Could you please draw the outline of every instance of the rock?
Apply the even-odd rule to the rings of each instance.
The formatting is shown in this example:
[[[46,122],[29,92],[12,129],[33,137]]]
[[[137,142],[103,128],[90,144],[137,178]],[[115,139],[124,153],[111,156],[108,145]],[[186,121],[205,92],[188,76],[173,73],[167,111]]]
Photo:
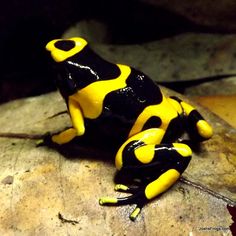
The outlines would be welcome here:
[[[11,185],[13,183],[14,179],[14,177],[9,175],[8,176],[4,178],[1,182],[3,184],[7,185]]]
[[[213,2],[209,0],[197,1],[192,0],[190,1],[187,0],[181,1],[181,5],[178,0],[165,1],[167,0],[142,0],[142,2],[148,3],[154,6],[163,8],[176,13],[185,17],[191,21],[199,25],[206,26],[211,29],[218,31],[225,31],[231,32],[236,30],[236,14],[235,16],[236,6],[235,1],[231,0],[222,1],[218,0]]]
[[[206,82],[198,84],[199,85],[191,86],[189,87],[184,90],[184,94],[188,95],[189,96],[222,96],[220,95],[228,96],[232,95],[231,96],[235,95],[236,91],[236,77],[234,76],[233,76],[229,78],[220,79],[216,81]]]
[[[0,184],[0,235],[18,234],[29,235],[125,235],[206,235],[207,226],[213,235],[224,234],[231,235],[229,227],[233,222],[227,208],[227,204],[236,204],[236,193],[235,189],[236,183],[235,173],[236,165],[236,131],[221,120],[203,108],[197,106],[202,113],[213,126],[215,134],[212,139],[201,144],[200,150],[194,153],[192,161],[184,174],[185,180],[176,184],[168,191],[145,206],[135,223],[130,221],[128,217],[134,206],[108,207],[103,207],[98,204],[98,198],[105,195],[111,196],[120,195],[113,190],[114,186],[113,179],[115,172],[115,168],[113,164],[114,157],[105,151],[98,150],[94,153],[89,149],[78,148],[73,157],[46,147],[36,147],[34,140],[26,139],[1,138],[0,146],[1,152],[0,179],[10,176],[14,177],[14,182],[10,185]],[[37,97],[13,101],[0,106],[0,114],[1,132],[36,134],[43,134],[47,131],[57,130],[69,124],[69,120],[67,115],[52,116],[65,109],[64,103],[57,92]],[[163,90],[168,94],[177,95],[171,91]]]
[[[235,128],[236,128],[236,110],[234,109],[236,106],[236,95],[213,95],[211,96],[206,96],[196,97],[192,97],[192,99],[199,103],[203,106],[206,107],[213,112],[226,121],[232,126]]]

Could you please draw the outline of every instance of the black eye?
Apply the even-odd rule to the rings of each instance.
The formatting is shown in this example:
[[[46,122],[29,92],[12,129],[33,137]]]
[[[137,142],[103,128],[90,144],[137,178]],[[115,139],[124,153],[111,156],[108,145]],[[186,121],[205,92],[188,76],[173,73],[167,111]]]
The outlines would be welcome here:
[[[67,51],[68,51],[75,47],[75,42],[71,40],[59,40],[61,41],[57,41],[55,44],[55,47],[62,50]]]

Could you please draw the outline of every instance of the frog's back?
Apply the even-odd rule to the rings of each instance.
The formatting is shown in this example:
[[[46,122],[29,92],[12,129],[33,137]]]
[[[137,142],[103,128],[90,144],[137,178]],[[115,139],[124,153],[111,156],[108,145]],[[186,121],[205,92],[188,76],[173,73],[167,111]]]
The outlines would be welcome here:
[[[140,114],[143,112],[146,107],[154,105],[161,104],[164,98],[164,97],[159,87],[148,77],[142,73],[132,68],[131,67],[131,72],[126,80],[126,86],[118,89],[107,94],[104,99],[103,104],[103,109],[100,116],[95,119],[86,119],[88,126],[88,132],[89,130],[93,131],[94,127],[98,132],[100,138],[104,137],[109,138],[115,141],[117,139],[123,141],[128,137],[131,130]]]
[[[107,95],[104,100],[104,113],[108,112],[112,115],[120,117],[128,122],[133,122],[144,109],[148,106],[161,103],[163,99],[162,93],[157,85],[148,77],[142,73],[132,68],[131,69],[131,74],[127,77],[126,82],[127,85],[124,88],[118,89],[108,94]]]

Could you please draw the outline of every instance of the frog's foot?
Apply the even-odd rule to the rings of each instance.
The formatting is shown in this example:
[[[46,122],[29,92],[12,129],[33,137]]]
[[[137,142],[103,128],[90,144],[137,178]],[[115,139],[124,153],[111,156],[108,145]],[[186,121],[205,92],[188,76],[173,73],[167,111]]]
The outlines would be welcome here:
[[[174,169],[168,169],[163,173],[156,178],[152,178],[148,184],[144,183],[146,184],[139,186],[131,187],[124,185],[116,185],[115,189],[118,191],[123,191],[132,194],[126,197],[117,198],[105,197],[99,199],[100,206],[101,205],[115,205],[115,206],[131,204],[136,204],[136,208],[134,210],[130,215],[130,220],[135,220],[141,211],[142,207],[150,200],[153,199],[161,194],[171,187],[179,178],[180,177],[180,173],[178,170]]]
[[[140,213],[143,207],[148,200],[147,199],[143,193],[144,192],[139,190],[135,187],[129,187],[125,185],[121,184],[117,184],[115,187],[115,190],[129,193],[133,193],[132,195],[125,197],[118,198],[112,197],[103,197],[99,199],[99,204],[101,205],[105,205],[112,206],[110,205],[117,206],[131,204],[135,204],[136,206],[135,208],[130,215],[130,219],[133,221],[135,220]]]
[[[64,130],[54,134],[50,134],[49,132],[44,135],[36,144],[37,147],[42,146],[57,147],[60,145],[68,143],[77,136],[76,130],[72,127],[64,129]]]

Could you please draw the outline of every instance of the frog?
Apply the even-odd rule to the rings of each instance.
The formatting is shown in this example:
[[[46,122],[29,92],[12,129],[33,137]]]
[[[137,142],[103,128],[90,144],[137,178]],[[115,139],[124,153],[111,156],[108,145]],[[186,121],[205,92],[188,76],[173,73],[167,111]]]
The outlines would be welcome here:
[[[71,126],[57,132],[49,134],[43,139],[46,144],[64,145],[76,139],[79,140],[92,134],[95,141],[101,140],[106,143],[116,142],[115,158],[115,168],[126,179],[125,174],[130,175],[130,182],[115,183],[115,191],[126,192],[125,197],[103,197],[99,198],[99,204],[108,206],[135,205],[134,210],[129,214],[130,219],[134,221],[148,202],[158,197],[172,187],[180,178],[182,174],[188,166],[192,157],[192,148],[180,138],[186,132],[190,139],[197,143],[210,139],[214,133],[212,127],[192,105],[175,96],[166,96],[160,87],[146,74],[128,65],[115,63],[103,58],[91,48],[87,40],[81,37],[74,37],[66,39],[54,39],[47,43],[46,48],[56,71],[55,82],[58,89],[66,104],[68,113],[71,121]]]

